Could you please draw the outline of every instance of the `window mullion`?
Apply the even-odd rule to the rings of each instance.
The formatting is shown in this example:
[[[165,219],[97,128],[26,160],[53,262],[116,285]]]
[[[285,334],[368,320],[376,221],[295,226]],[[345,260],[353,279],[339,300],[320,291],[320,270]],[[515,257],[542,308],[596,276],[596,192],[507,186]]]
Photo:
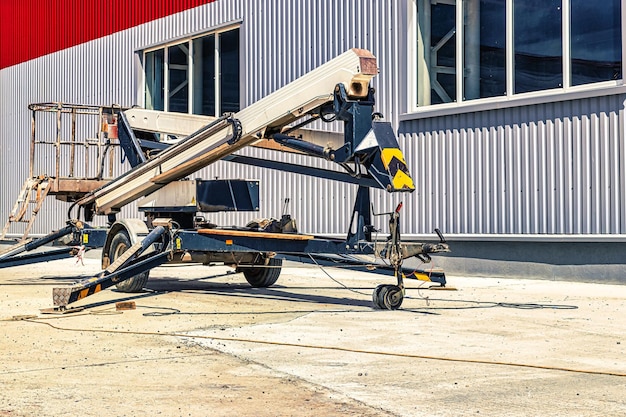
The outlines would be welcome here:
[[[481,23],[480,18],[481,0],[463,0],[463,34],[462,41],[463,51],[462,58],[464,62],[463,66],[464,70],[463,79],[463,101],[481,98],[481,93],[480,89],[481,85],[480,75],[481,69]]]
[[[506,29],[505,49],[506,63],[506,93],[507,97],[512,97],[514,93],[514,87],[515,83],[514,76],[515,72],[514,63],[514,19],[513,0],[506,0],[506,21],[505,25]]]
[[[194,91],[194,79],[193,75],[194,69],[193,65],[194,59],[193,57],[194,53],[194,47],[193,42],[191,39],[188,43],[187,69],[188,89],[188,113],[193,115]]]
[[[417,100],[417,106],[425,106],[431,104],[431,77],[433,76],[431,68],[431,0],[415,0],[418,2],[417,15],[417,59],[413,62],[417,62],[417,84],[416,88]]]
[[[164,111],[169,111],[169,47],[165,47],[164,50],[164,58],[163,56],[164,65],[163,96],[164,103],[163,104]]]
[[[563,63],[562,61],[563,75],[563,88],[569,88],[571,85],[571,50],[570,46],[571,32],[571,15],[570,0],[562,0],[562,6],[561,10],[562,14],[562,55]]]
[[[135,60],[134,73],[134,83],[137,87],[135,90],[135,98],[134,102],[141,106],[146,107],[146,79],[145,75],[146,67],[146,53],[144,52],[139,53],[135,52],[134,56]],[[141,70],[139,71],[139,67]]]
[[[148,65],[148,57],[146,52],[143,52],[142,57],[143,55],[143,69],[142,73],[143,75],[143,79],[140,84],[142,87],[140,92],[143,102],[143,108],[147,108],[149,104],[152,105],[153,101],[151,95],[148,99],[148,95],[150,90],[147,85],[148,76],[146,76]],[[154,76],[150,75],[150,80],[154,79]],[[142,102],[138,100],[138,103],[142,106]]]
[[[621,33],[621,75],[623,81],[626,77],[626,29],[625,31],[626,25],[626,6],[622,0],[621,7],[621,17],[620,21]]]
[[[215,39],[215,94],[215,116],[218,117],[221,115],[221,92],[220,88],[221,82],[221,75],[220,70],[221,66],[220,53],[220,34],[216,32]]]
[[[464,0],[456,0],[456,39],[455,37],[456,45],[456,59],[455,57],[456,65],[456,102],[460,104],[463,100],[464,70],[464,61],[463,57],[464,53]]]
[[[407,17],[407,34],[410,41],[406,43],[407,49],[407,62],[410,76],[408,78],[410,85],[407,96],[407,111],[413,111],[418,105],[418,96],[417,92],[418,86],[418,70],[419,66],[418,61],[418,55],[417,51],[419,42],[417,27],[417,0],[412,0],[407,3],[408,10]]]

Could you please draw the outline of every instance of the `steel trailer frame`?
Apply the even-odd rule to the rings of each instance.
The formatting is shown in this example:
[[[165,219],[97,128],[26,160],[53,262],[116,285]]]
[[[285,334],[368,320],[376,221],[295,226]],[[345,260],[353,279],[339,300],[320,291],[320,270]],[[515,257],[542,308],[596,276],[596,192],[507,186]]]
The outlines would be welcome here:
[[[394,275],[397,283],[380,285],[373,291],[373,303],[376,308],[395,309],[400,307],[404,294],[403,278],[410,275],[445,286],[445,273],[417,274],[402,267],[403,260],[414,256],[428,263],[431,253],[446,252],[449,248],[440,232],[438,243],[402,242],[399,231],[400,205],[389,216],[389,236],[382,241],[373,240],[372,211],[370,188],[381,188],[391,192],[412,192],[415,188],[391,125],[381,120],[382,116],[374,111],[374,91],[368,84],[377,71],[375,58],[368,51],[352,49],[240,112],[216,119],[141,110],[119,108],[107,114],[107,122],[115,122],[120,146],[133,168],[116,179],[79,197],[68,211],[69,220],[64,228],[36,240],[18,244],[0,255],[0,268],[74,255],[82,248],[102,248],[103,271],[94,277],[52,290],[54,305],[59,309],[113,285],[141,290],[150,270],[164,263],[182,262],[223,263],[236,266],[253,286],[270,286],[278,277],[278,273],[258,273],[254,268],[280,268],[283,258],[329,265],[365,266],[369,270]],[[141,221],[116,220],[116,214],[123,205],[153,193],[219,159],[357,184],[358,190],[347,238],[340,239],[296,233],[289,215],[271,223],[270,227],[220,228],[194,224],[192,228],[181,229],[170,215],[179,213],[179,207],[174,207],[162,217],[151,219],[150,228]],[[248,145],[301,153],[335,162],[345,169],[346,173],[236,155],[232,153]],[[307,124],[320,119],[324,121],[340,120],[344,125],[343,142],[324,145],[291,135]],[[184,139],[173,145],[137,138],[137,131],[157,133],[183,133]],[[85,220],[90,221],[94,215],[108,215],[110,228],[92,228],[86,223],[73,219],[71,214],[74,207],[82,209]],[[55,241],[62,237],[72,249],[59,249],[38,254],[19,255]],[[373,263],[358,255],[376,255],[382,262]],[[171,121],[184,120],[184,127]]]

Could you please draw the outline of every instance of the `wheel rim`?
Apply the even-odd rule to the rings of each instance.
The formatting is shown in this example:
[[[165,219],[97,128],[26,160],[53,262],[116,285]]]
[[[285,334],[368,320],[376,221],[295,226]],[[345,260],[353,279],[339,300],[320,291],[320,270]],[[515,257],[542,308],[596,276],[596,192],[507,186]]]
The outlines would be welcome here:
[[[403,299],[403,292],[401,288],[397,286],[389,286],[389,288],[386,292],[384,296],[384,301],[385,305],[388,309],[393,310],[397,309],[401,306]]]
[[[113,253],[113,259],[111,260],[112,262],[119,258],[128,248],[126,244],[122,243],[119,243],[115,248],[114,252]]]
[[[398,309],[401,305],[403,301],[403,290],[399,286],[393,285],[378,285],[373,293],[372,299],[374,304],[376,308],[382,309],[393,310]]]

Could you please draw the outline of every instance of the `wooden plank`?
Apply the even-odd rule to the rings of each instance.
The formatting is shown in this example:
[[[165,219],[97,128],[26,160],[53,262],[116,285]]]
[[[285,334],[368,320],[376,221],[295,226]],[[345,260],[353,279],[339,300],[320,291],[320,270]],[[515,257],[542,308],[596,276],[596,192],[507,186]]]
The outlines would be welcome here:
[[[109,183],[111,180],[103,179],[105,180],[87,179],[65,178],[60,178],[56,179],[51,179],[52,183],[49,194],[53,195],[64,194],[70,194],[74,195],[87,193],[97,189]]]
[[[197,229],[198,234],[209,235],[214,235],[232,237],[246,237],[261,238],[276,239],[287,240],[302,241],[314,239],[314,236],[310,235],[296,234],[276,233],[260,232],[236,230],[214,229]]]

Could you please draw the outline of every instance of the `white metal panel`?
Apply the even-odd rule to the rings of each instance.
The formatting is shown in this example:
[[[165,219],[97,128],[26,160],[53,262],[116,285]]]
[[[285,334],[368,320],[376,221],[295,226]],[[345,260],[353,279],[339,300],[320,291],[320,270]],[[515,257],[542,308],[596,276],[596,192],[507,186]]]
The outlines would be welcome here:
[[[163,18],[83,44],[4,69],[0,73],[0,83],[2,94],[0,112],[0,140],[2,156],[0,167],[0,223],[5,221],[21,186],[28,173],[28,155],[30,132],[30,113],[27,108],[29,103],[55,101],[86,104],[107,105],[115,103],[127,106],[133,105],[136,94],[134,59],[134,51],[146,46],[214,27],[242,18],[238,1],[221,0],[214,3]],[[39,214],[33,229],[33,233],[45,233],[64,224],[68,205],[48,198]],[[133,204],[121,213],[125,216],[138,216]],[[118,174],[127,169],[127,165],[117,165]]]
[[[425,222],[412,229],[413,233],[426,233],[434,227],[440,227],[450,234],[620,234],[626,232],[623,203],[626,199],[624,164],[625,139],[623,125],[624,95],[616,95],[579,100],[441,117],[410,122],[401,129],[407,131],[406,140],[417,142],[416,152],[408,151],[409,166],[439,170],[429,177],[425,177],[425,169],[420,169],[416,183],[423,177],[427,180],[419,194],[437,192],[432,201],[427,197],[419,203],[421,208],[432,213]],[[435,166],[433,162],[441,152],[446,155],[445,163],[453,166]]]
[[[220,0],[0,71],[0,222],[5,220],[28,170],[28,142],[30,134],[29,102],[64,101],[91,104],[135,104],[137,85],[134,50],[235,22],[241,22],[241,68],[243,105],[252,103],[352,47],[370,49],[378,59],[381,74],[375,78],[377,109],[400,131],[400,143],[418,188],[414,193],[390,196],[384,192],[372,193],[376,211],[389,211],[401,200],[405,202],[401,230],[417,234],[430,233],[437,226],[447,233],[486,235],[503,234],[626,234],[624,103],[626,97],[622,94],[543,104],[533,104],[503,109],[483,107],[481,111],[399,122],[399,115],[405,111],[408,84],[406,49],[406,0],[285,1],[269,0]],[[345,233],[356,187],[307,177],[221,162],[197,174],[201,177],[261,179],[261,211],[256,213],[209,215],[219,223],[239,224],[250,216],[281,216],[284,198],[291,198],[290,210],[295,216],[302,231],[324,233]],[[34,231],[41,233],[62,226],[67,205],[48,200]],[[285,161],[329,168],[329,163],[296,155],[285,155]],[[271,150],[243,150],[243,154],[271,156]],[[337,131],[337,126],[318,123],[315,128]],[[122,215],[136,216],[132,204]]]

